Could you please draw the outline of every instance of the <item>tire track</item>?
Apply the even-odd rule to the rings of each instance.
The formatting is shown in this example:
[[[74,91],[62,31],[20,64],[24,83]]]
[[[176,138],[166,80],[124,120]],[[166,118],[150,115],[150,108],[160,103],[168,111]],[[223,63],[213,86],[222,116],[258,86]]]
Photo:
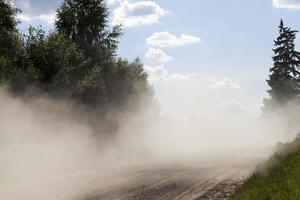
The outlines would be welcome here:
[[[83,200],[207,200],[205,199],[214,200],[220,200],[231,192],[240,179],[232,178],[237,174],[245,174],[246,170],[244,168],[240,169],[209,169],[201,168],[203,169],[183,168],[179,169],[173,168],[167,168],[159,169],[160,168],[143,171],[144,172],[136,176],[132,173],[128,178],[122,179],[122,183],[117,185],[111,186],[110,190],[102,190],[102,192],[98,191],[98,194],[91,195]]]

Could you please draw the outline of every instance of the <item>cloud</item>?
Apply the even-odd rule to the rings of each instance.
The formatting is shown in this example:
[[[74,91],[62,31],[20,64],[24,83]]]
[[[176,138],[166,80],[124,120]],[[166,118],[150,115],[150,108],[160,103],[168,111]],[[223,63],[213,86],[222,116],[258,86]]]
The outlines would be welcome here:
[[[166,69],[164,65],[157,65],[159,66],[152,67],[148,66],[144,66],[145,71],[148,73],[150,82],[158,82],[160,81],[167,82],[175,80],[184,81],[191,81],[196,84],[199,85],[203,86],[202,90],[219,90],[236,89],[241,88],[239,84],[234,82],[230,79],[229,78],[225,78],[221,80],[218,80],[214,78],[209,76],[205,76],[201,77],[194,73],[171,73]]]
[[[273,0],[272,2],[274,7],[279,8],[295,9],[300,9],[300,0]]]
[[[56,13],[55,12],[56,8],[60,5],[60,1],[50,1],[30,0],[17,0],[15,4],[15,6],[21,9],[22,11],[23,12],[18,15],[18,19],[24,22],[36,25],[41,24],[53,25],[55,20]]]
[[[262,106],[261,104],[251,105],[246,105],[234,100],[230,100],[219,104],[214,107],[214,111],[218,112],[216,113],[221,113],[227,115],[236,116],[240,116],[244,115],[253,116],[255,117],[260,116],[262,111],[261,110]]]
[[[53,25],[55,21],[56,14],[54,13],[49,13],[51,14],[47,14],[36,16],[32,16],[25,14],[19,14],[18,17],[19,20],[29,23],[36,23],[45,22],[50,25]]]
[[[118,3],[120,3],[124,0],[106,0],[106,3],[109,5],[114,5]]]
[[[225,89],[236,89],[240,88],[240,85],[234,82],[230,79],[228,78],[226,78],[220,81],[216,81],[208,86],[211,89],[218,89],[216,90]]]
[[[215,108],[217,112],[220,112],[226,114],[238,114],[238,115],[247,113],[249,112],[249,108],[245,106],[238,102],[234,101],[229,101],[227,102],[226,102],[216,106]]]
[[[113,12],[113,19],[112,24],[115,25],[121,24],[125,27],[131,27],[143,25],[148,25],[156,23],[158,23],[161,17],[165,16],[168,12],[160,7],[156,2],[152,1],[140,1],[132,3],[129,2],[125,0],[121,2],[120,6],[116,8]]]
[[[192,74],[186,74],[184,75],[182,74],[175,73],[171,75],[171,78],[176,80],[180,80],[187,81],[191,79]]]
[[[146,72],[148,73],[149,79],[150,82],[159,81],[166,81],[168,80],[168,76],[169,76],[168,72],[163,65],[158,65],[160,66],[152,67],[146,66],[144,67]]]
[[[145,55],[146,58],[152,59],[159,62],[163,62],[161,63],[172,61],[174,58],[168,55],[163,51],[161,49],[151,48],[153,47],[149,48]]]
[[[202,122],[211,117],[212,117],[212,122],[224,122],[224,120],[237,120],[241,117],[254,117],[260,114],[260,107],[255,105],[260,104],[260,100],[252,101],[246,88],[243,90],[213,90],[208,86],[214,83],[219,82],[216,78],[212,76],[180,73],[181,74],[171,74],[169,72],[168,77],[168,81],[161,81],[152,83],[156,93],[164,110],[165,115],[171,113],[179,117],[185,116],[185,119],[189,119],[192,120],[196,118],[200,118]],[[221,116],[227,116],[224,118],[217,118]],[[171,97],[172,101],[169,101]],[[181,116],[178,116],[179,112]]]
[[[145,66],[144,68],[147,73],[148,73],[149,77],[149,81],[153,83],[153,82],[162,81],[169,81],[173,80],[186,81],[190,80],[193,75],[194,74],[185,74],[173,73],[169,73],[167,69],[163,66],[165,65],[158,65],[160,66],[153,67]]]
[[[202,40],[198,37],[192,36],[185,34],[183,34],[179,37],[176,36],[171,34],[168,32],[156,32],[151,36],[146,39],[147,44],[150,45],[160,47],[175,47],[184,45],[188,44],[192,44],[200,42]]]

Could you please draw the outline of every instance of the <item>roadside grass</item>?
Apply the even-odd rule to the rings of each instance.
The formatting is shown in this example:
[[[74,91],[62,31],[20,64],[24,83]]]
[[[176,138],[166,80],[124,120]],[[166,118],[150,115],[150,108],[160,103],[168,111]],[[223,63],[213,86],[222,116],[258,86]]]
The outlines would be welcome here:
[[[278,144],[278,151],[265,163],[258,166],[255,173],[247,179],[245,183],[240,187],[237,190],[228,200],[300,200],[300,136],[298,136],[293,142],[285,144]]]

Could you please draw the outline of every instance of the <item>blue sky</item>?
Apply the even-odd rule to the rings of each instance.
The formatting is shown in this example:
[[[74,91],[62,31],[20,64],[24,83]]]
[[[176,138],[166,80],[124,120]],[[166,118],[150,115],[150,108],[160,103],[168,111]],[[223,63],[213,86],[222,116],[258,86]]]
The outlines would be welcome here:
[[[111,24],[123,24],[124,34],[120,41],[119,56],[132,60],[137,57],[141,58],[150,76],[150,81],[154,84],[157,91],[162,93],[161,88],[168,90],[170,85],[182,82],[186,85],[189,81],[208,85],[206,90],[212,90],[227,94],[219,97],[228,101],[249,106],[254,106],[261,103],[262,98],[266,96],[267,85],[265,81],[268,75],[268,69],[272,64],[271,58],[272,54],[273,42],[278,33],[277,28],[280,18],[284,19],[285,23],[295,29],[300,29],[300,0],[187,0],[108,0],[111,16]],[[53,29],[54,12],[62,0],[16,0],[16,5],[24,11],[19,17],[23,23],[19,27],[23,32],[29,24],[36,25],[40,24],[47,30]],[[300,50],[300,37],[297,41]]]

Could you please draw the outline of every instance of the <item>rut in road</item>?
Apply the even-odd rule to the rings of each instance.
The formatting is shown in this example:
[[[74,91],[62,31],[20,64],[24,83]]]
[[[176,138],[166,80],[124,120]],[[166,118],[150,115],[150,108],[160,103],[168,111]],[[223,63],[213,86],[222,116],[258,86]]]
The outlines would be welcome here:
[[[85,200],[220,200],[227,199],[234,190],[249,173],[250,168],[245,167],[243,168],[228,168],[224,169],[204,168],[172,168],[156,169],[132,172],[132,174],[124,178],[116,184],[108,186],[93,192],[93,195],[83,198]]]

